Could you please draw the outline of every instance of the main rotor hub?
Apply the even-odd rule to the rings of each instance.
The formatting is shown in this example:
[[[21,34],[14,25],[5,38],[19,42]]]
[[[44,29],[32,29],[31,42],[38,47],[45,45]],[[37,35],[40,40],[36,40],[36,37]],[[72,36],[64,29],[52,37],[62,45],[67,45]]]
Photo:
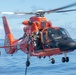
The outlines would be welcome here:
[[[37,10],[37,12],[35,13],[37,17],[44,17],[45,11],[43,10]]]

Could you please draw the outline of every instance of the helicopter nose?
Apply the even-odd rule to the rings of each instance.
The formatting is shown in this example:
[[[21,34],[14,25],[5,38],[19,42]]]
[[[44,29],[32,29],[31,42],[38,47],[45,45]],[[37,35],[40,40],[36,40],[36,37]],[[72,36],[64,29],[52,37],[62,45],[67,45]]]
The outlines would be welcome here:
[[[59,47],[60,49],[65,51],[66,50],[75,50],[76,48],[76,42],[71,39],[69,40],[64,40],[59,43]]]
[[[76,49],[76,42],[69,42],[69,44],[66,43],[69,50],[70,49]]]

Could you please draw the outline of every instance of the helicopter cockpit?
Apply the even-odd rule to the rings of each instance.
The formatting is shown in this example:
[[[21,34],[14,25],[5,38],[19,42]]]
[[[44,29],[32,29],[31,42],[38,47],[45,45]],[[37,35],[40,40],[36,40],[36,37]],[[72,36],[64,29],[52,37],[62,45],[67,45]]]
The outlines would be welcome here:
[[[42,32],[42,34],[41,34],[41,42],[43,43],[44,46],[44,48],[61,48],[62,49],[66,48],[67,50],[69,47],[70,49],[72,48],[73,45],[73,47],[76,46],[74,45],[75,44],[74,42],[68,33],[64,28],[48,28],[48,29],[46,29]],[[65,47],[67,45],[67,47]],[[71,48],[70,48],[71,47]]]
[[[71,38],[69,34],[64,28],[60,28],[56,29],[54,28],[50,28],[52,29],[48,29],[48,35],[49,39],[53,39],[57,41],[57,40],[68,39],[66,38]]]
[[[48,40],[53,41],[51,40],[57,41],[66,39],[71,38],[67,31],[63,28],[56,28],[58,29],[54,28],[49,28],[43,32],[43,40],[44,42]]]
[[[65,49],[72,50],[73,50],[74,47],[76,47],[76,44],[70,36],[67,31],[63,28],[49,28],[45,30],[44,31],[42,34],[42,39],[43,37],[42,41],[44,45],[44,48],[60,48],[62,50],[67,50]]]

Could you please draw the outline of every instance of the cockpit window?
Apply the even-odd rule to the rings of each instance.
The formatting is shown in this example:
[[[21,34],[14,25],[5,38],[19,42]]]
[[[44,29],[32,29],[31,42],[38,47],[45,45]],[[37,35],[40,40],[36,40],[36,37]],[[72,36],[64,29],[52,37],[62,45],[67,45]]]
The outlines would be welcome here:
[[[60,37],[60,33],[58,31],[53,28],[52,28],[48,30],[48,35],[49,39],[58,39]]]
[[[46,32],[43,33],[43,41],[46,42],[46,38],[48,38],[48,40],[53,41],[58,41],[59,40],[71,38],[68,33],[64,28],[54,29],[56,28],[49,28],[49,30],[48,28]],[[46,33],[47,32],[47,35]]]
[[[62,36],[67,38],[71,36],[69,34],[65,29],[61,28],[59,30],[62,35]]]
[[[49,39],[56,39],[56,40],[68,38],[70,37],[68,33],[65,29],[61,28],[57,29],[57,30],[53,28],[52,28],[48,30],[48,35]]]

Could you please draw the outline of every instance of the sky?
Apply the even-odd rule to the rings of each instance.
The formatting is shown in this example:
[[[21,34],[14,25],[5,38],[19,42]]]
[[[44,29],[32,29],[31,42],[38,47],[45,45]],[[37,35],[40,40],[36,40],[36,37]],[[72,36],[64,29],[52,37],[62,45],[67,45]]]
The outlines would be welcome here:
[[[72,3],[76,3],[76,0],[0,0],[0,12],[13,12],[17,11],[22,12],[30,12],[40,10],[49,10],[64,6]],[[75,36],[76,32],[76,10],[75,12],[63,13],[56,13],[46,14],[45,17],[48,18],[46,19],[51,21],[53,26],[57,26],[62,27],[66,29],[67,29],[67,30],[72,38],[75,39],[76,39],[76,34]],[[22,25],[22,22],[25,20],[29,19],[32,15],[26,15],[22,16],[14,15],[0,15],[0,39],[4,39],[5,34],[4,33],[2,18],[2,16],[6,16],[10,27],[15,39],[19,38],[24,35],[22,34],[24,33],[23,30],[24,25]],[[76,7],[76,6],[72,7],[67,9],[75,9]]]

